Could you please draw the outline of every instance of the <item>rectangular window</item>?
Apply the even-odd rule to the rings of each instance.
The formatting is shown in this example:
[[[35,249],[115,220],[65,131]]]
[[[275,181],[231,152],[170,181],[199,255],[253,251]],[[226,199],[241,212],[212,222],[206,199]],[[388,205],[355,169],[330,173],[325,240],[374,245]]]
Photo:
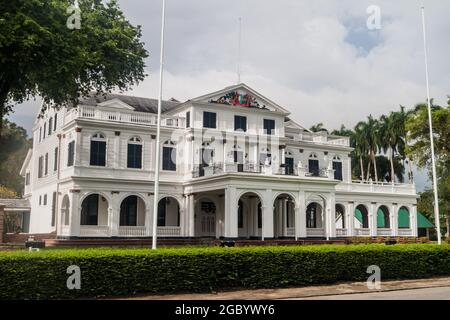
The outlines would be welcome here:
[[[286,158],[285,161],[285,174],[288,175],[293,175],[294,173],[294,159],[292,158]]]
[[[186,128],[190,128],[190,112],[187,112],[186,115]]]
[[[334,175],[334,179],[337,180],[343,181],[342,163],[340,162],[333,162]]]
[[[46,153],[45,156],[45,166],[44,175],[47,176],[48,174],[48,153]]]
[[[163,147],[163,170],[170,171],[176,171],[176,149],[172,147]]]
[[[47,124],[45,121],[43,131],[43,140],[44,140],[46,136],[46,132],[47,128],[46,130],[47,126],[46,128]]]
[[[40,156],[38,159],[38,178],[42,178],[43,176],[43,156]]]
[[[58,167],[58,147],[56,147],[54,151],[54,171],[57,171]]]
[[[91,141],[90,156],[90,165],[95,166],[105,166],[106,164],[106,142],[104,141]]]
[[[312,176],[317,177],[321,176],[320,175],[319,161],[318,160],[314,160],[310,159],[308,163],[309,168],[309,172]]]
[[[51,226],[53,227],[55,226],[56,214],[56,192],[53,192],[52,197],[52,209]]]
[[[56,131],[57,127],[57,115],[59,114],[55,113],[54,118],[54,126],[53,131]]]
[[[276,134],[275,133],[275,120],[269,119],[264,119],[263,123],[264,127],[264,133],[270,135]]]
[[[71,141],[68,145],[68,155],[67,166],[69,167],[74,165],[74,161],[75,141]]]
[[[234,120],[234,130],[237,131],[241,131],[246,132],[247,130],[247,117],[243,116],[241,116],[235,115]]]
[[[40,128],[39,131],[39,142],[43,141],[42,140],[42,128]]]
[[[48,135],[49,137],[52,133],[53,123],[53,119],[51,118],[49,120],[48,131]]]
[[[39,199],[39,205],[43,204],[42,203],[42,197],[40,194]]]
[[[47,194],[45,194],[43,198],[43,204],[44,206],[47,205]]]
[[[142,168],[142,145],[134,144],[128,144],[127,163],[127,167],[130,168]]]
[[[216,113],[210,112],[205,112],[207,111],[203,112],[203,127],[206,128],[214,128],[214,130],[217,126],[217,122],[216,124],[217,117]]]
[[[27,187],[30,183],[30,173],[28,172],[27,171],[25,181],[25,185],[27,185]]]

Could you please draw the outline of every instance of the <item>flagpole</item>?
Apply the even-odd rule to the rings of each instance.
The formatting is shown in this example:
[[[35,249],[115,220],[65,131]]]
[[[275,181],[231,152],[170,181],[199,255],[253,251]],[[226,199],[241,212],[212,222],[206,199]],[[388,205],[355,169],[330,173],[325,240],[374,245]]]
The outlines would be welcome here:
[[[427,90],[428,112],[430,135],[431,149],[432,167],[434,199],[434,205],[435,225],[436,227],[438,244],[442,244],[441,235],[440,223],[439,208],[438,198],[437,179],[435,158],[434,142],[432,122],[432,118],[431,103],[429,83],[428,59],[427,48],[426,28],[425,15],[425,8],[423,5],[421,8],[422,13],[423,35],[424,44],[425,62],[426,82]]]
[[[165,18],[165,14],[166,0],[163,0],[162,5],[162,14],[161,37],[160,66],[159,93],[158,99],[157,122],[156,148],[155,153],[155,168],[154,195],[152,235],[152,248],[154,251],[157,247],[157,230],[159,194],[159,186],[160,164],[160,132],[161,114],[162,96],[163,82],[164,60],[164,40]]]

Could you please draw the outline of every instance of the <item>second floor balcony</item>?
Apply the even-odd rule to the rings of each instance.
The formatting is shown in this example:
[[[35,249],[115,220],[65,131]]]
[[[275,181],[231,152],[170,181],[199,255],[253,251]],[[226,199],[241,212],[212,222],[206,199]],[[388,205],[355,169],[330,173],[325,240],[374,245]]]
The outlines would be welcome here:
[[[78,119],[84,119],[101,121],[119,123],[124,123],[140,125],[153,126],[157,126],[157,115],[152,113],[132,111],[132,110],[117,109],[115,110],[107,107],[97,106],[96,107],[80,105],[78,107],[70,109],[66,115],[65,119],[65,123],[68,123],[73,120]],[[172,117],[162,116],[161,121],[161,127],[180,128],[185,128],[185,119],[180,117]]]

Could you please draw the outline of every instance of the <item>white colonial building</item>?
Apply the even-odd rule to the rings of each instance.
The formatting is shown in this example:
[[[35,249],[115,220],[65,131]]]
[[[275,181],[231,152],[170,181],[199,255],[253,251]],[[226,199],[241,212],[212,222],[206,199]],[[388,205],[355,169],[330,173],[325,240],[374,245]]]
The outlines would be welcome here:
[[[24,197],[29,200],[31,208],[29,233],[55,233],[61,239],[106,237],[143,238],[152,236],[152,215],[154,203],[158,202],[158,236],[169,238],[215,238],[232,239],[317,238],[328,239],[358,236],[417,236],[416,190],[413,184],[367,183],[352,181],[349,139],[322,133],[312,133],[289,118],[288,111],[242,83],[182,103],[175,100],[164,101],[162,107],[160,197],[154,198],[154,174],[157,100],[112,94],[85,98],[77,108],[48,109],[42,116],[37,118],[33,130],[33,148],[28,154],[22,169],[26,182]]]

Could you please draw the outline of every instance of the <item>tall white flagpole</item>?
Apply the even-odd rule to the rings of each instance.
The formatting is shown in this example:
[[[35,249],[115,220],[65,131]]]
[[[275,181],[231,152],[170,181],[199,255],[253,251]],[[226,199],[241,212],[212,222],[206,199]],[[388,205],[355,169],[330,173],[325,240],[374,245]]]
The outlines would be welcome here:
[[[162,9],[161,41],[160,62],[160,68],[159,91],[158,101],[157,120],[157,127],[155,161],[154,201],[153,211],[152,240],[152,249],[157,249],[157,228],[158,214],[159,192],[159,186],[160,164],[160,130],[161,114],[162,96],[163,82],[164,60],[164,40],[165,18],[165,12],[166,2],[167,1],[163,0]]]
[[[434,197],[434,207],[435,223],[437,234],[438,244],[442,243],[441,235],[440,222],[439,207],[438,198],[437,179],[435,157],[434,142],[432,122],[432,118],[431,103],[429,83],[428,59],[427,48],[426,28],[425,15],[425,7],[423,6],[421,7],[422,13],[423,35],[424,42],[425,62],[426,82],[427,90],[428,108],[428,112],[430,135],[431,148],[432,168],[433,181]]]
[[[239,21],[239,25],[238,44],[238,52],[237,71],[237,84],[240,84],[241,82],[241,46],[242,28],[242,19],[240,16],[238,20]]]

